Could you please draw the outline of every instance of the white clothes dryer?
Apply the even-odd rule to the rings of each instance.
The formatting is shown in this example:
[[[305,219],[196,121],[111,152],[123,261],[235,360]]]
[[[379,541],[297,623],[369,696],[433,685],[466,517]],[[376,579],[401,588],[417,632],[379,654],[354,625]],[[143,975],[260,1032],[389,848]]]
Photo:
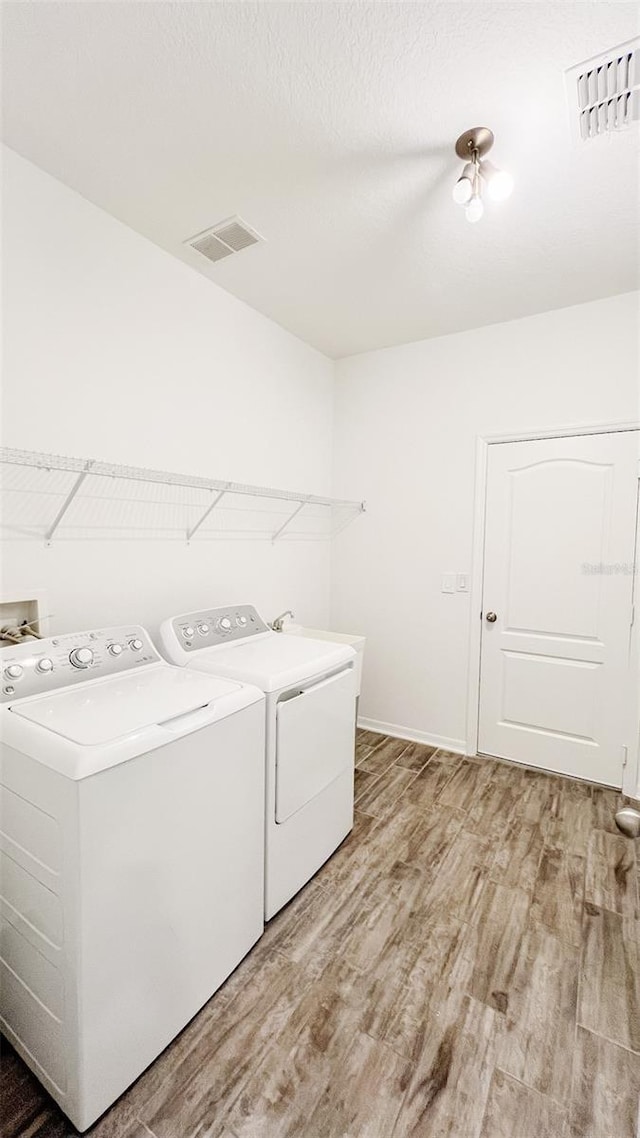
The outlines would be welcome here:
[[[0,870],[1,874],[0,963],[2,986],[0,1021],[3,1032],[78,1129],[85,1130],[138,1077],[219,987],[263,932],[264,696],[257,688],[175,667],[162,660],[142,627],[129,626],[31,641],[2,650]]]
[[[214,673],[254,685],[266,693],[266,797],[265,916],[268,921],[306,883],[334,851],[353,827],[354,740],[355,730],[355,651],[346,645],[287,636],[269,629],[252,605],[240,605],[192,613],[167,620],[161,626],[162,645],[169,658],[194,670]]]

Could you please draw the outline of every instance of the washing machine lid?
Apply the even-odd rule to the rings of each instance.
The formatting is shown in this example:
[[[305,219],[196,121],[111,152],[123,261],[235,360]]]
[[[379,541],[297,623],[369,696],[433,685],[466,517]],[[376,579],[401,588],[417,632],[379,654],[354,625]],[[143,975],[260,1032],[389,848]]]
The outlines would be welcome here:
[[[235,694],[239,692],[240,685],[218,677],[162,664],[59,691],[49,696],[12,704],[9,710],[13,715],[29,721],[71,742],[85,746],[103,746],[155,726],[231,697],[229,711],[236,710]]]
[[[243,640],[190,653],[189,660],[190,667],[217,673],[256,686],[266,693],[281,690],[292,685],[334,670],[355,660],[356,654],[351,647],[327,641],[322,641],[270,632]]]

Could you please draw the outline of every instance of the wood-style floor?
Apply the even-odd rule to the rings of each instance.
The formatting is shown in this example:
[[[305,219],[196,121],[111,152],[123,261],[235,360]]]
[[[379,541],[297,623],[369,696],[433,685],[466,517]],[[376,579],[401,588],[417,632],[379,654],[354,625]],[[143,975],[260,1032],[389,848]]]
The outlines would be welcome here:
[[[487,760],[467,760],[446,752],[359,731],[356,776],[357,812],[354,832],[308,886],[270,923],[262,940],[184,1032],[90,1132],[93,1138],[566,1138],[635,1138],[640,1086],[640,954],[636,850],[615,828],[616,793]],[[10,1048],[3,1063],[4,1138],[61,1138],[75,1132]]]

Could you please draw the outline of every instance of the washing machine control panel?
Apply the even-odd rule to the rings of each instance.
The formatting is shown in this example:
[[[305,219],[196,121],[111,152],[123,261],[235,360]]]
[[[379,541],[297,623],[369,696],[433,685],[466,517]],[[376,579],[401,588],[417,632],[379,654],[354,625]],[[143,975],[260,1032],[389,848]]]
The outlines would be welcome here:
[[[212,609],[175,618],[171,623],[172,629],[177,642],[186,653],[227,642],[235,641],[268,631],[268,627],[252,605],[241,605],[236,607]]]
[[[17,645],[0,647],[0,668],[2,676],[1,698],[4,703],[29,696],[47,693],[57,688],[99,677],[117,674],[156,662],[161,659],[145,630],[138,626],[119,626],[119,627],[57,636],[39,640],[29,640]]]

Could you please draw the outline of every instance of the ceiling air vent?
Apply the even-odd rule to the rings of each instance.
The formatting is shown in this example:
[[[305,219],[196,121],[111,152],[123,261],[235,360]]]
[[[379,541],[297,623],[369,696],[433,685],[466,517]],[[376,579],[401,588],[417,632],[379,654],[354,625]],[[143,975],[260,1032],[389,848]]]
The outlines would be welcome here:
[[[625,129],[634,121],[640,121],[640,36],[570,69],[565,74],[572,131],[576,140],[583,141]]]
[[[185,243],[211,262],[216,262],[264,240],[259,234],[238,217],[232,217],[204,231],[189,239]]]

